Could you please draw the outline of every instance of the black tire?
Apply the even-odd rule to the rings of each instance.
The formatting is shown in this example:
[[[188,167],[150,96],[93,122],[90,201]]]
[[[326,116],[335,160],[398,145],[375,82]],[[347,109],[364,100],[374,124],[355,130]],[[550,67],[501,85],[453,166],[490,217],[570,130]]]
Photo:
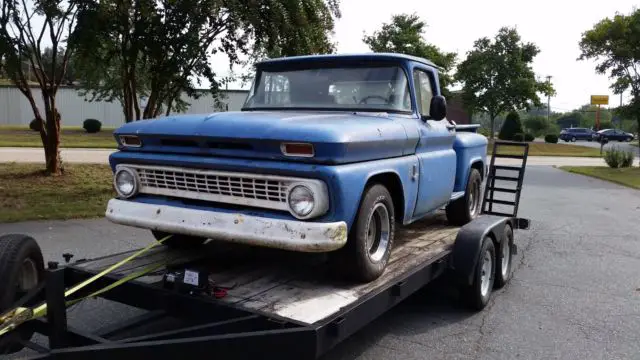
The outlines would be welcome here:
[[[336,265],[342,274],[358,282],[370,282],[381,276],[387,265],[393,246],[395,231],[395,216],[393,200],[388,190],[383,185],[375,184],[366,189],[354,223],[348,237],[347,244],[341,249],[331,254]],[[384,232],[387,236],[386,246],[384,240]],[[375,246],[376,251],[372,252]]]
[[[0,313],[4,313],[27,292],[35,287],[44,280],[44,264],[42,252],[36,241],[30,236],[18,234],[0,235]],[[20,341],[30,340],[33,334],[32,330],[22,327],[2,336],[0,340],[0,354],[6,354],[18,352],[24,348]]]
[[[495,278],[495,263],[496,265],[495,247],[492,239],[488,236],[484,238],[478,257],[473,276],[473,280],[471,285],[465,284],[462,289],[462,293],[463,299],[467,306],[472,309],[478,311],[484,309],[490,300]],[[485,253],[491,258],[491,263],[488,269],[484,269],[485,262]],[[488,283],[483,288],[482,283],[482,276],[488,274],[489,274]]]
[[[507,284],[511,277],[512,269],[512,247],[514,239],[513,231],[511,225],[505,225],[503,237],[496,255],[496,264],[494,288],[498,289],[503,287]],[[502,261],[506,258],[506,262]]]
[[[207,239],[205,238],[187,235],[179,234],[174,234],[162,243],[164,245],[170,248],[191,248],[201,246]],[[156,240],[161,240],[170,235],[169,233],[153,230],[151,232]]]
[[[470,222],[480,214],[482,203],[482,179],[480,173],[477,169],[472,168],[469,175],[464,196],[449,203],[446,207],[446,213],[448,221],[452,224],[458,226],[462,226]],[[475,203],[473,208],[471,208],[471,202]]]
[[[576,142],[576,140],[577,140],[575,136],[571,138],[571,142]]]

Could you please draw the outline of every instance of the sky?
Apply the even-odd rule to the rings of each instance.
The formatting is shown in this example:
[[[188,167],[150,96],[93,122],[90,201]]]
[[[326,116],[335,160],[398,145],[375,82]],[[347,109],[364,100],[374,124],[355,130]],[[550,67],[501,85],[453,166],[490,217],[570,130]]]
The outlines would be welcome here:
[[[576,61],[580,54],[579,43],[582,33],[590,28],[601,19],[614,16],[617,12],[628,14],[638,5],[637,0],[611,0],[605,1],[553,0],[520,1],[514,0],[453,0],[437,1],[415,0],[341,0],[341,18],[336,21],[334,39],[337,43],[337,53],[353,53],[370,51],[362,41],[363,34],[372,34],[385,22],[389,22],[393,14],[415,13],[426,22],[425,40],[449,52],[456,52],[460,61],[472,47],[475,40],[482,37],[493,37],[501,26],[516,27],[523,41],[535,43],[541,51],[534,60],[533,69],[541,78],[550,75],[557,94],[549,100],[552,111],[565,112],[590,102],[590,95],[609,95],[609,105],[619,106],[621,96],[613,94],[609,87],[611,80],[605,75],[596,75],[594,61]],[[225,67],[224,59],[216,58],[214,64]],[[624,93],[623,98],[625,102],[629,95]]]

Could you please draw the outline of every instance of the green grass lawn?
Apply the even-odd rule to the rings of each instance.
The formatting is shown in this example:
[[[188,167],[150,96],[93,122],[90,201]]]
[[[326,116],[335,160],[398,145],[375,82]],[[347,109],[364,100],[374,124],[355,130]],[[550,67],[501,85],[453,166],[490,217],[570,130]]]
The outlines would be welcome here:
[[[529,145],[529,156],[551,156],[574,157],[601,157],[599,148],[593,148],[584,146],[567,144],[530,142]],[[503,154],[521,154],[523,151],[522,147],[516,146],[511,147],[511,146],[506,147],[500,146],[498,151]],[[493,144],[490,140],[488,147],[488,153],[491,154],[493,148]]]
[[[606,167],[567,167],[559,167],[562,169],[569,172],[588,176],[608,181],[640,190],[640,168],[636,167],[617,169]]]
[[[113,128],[104,128],[98,133],[90,134],[80,127],[66,127],[61,130],[61,147],[66,148],[116,148],[117,144],[113,136]],[[0,129],[0,147],[42,147],[42,143],[39,133],[22,126],[2,126]]]
[[[0,163],[0,222],[15,222],[19,221],[102,217],[105,211],[108,199],[116,195],[112,187],[112,174],[108,165],[70,164],[65,164],[65,174],[58,177],[51,177],[43,175],[43,165],[37,164]]]

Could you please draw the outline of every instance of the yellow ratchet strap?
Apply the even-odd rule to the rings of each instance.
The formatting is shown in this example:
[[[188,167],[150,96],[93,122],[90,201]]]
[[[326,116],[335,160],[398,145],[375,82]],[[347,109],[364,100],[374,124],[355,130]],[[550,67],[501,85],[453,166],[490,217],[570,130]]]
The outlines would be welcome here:
[[[47,309],[46,301],[34,308],[19,307],[15,309],[11,310],[0,316],[0,337],[23,323],[46,315]],[[101,272],[65,291],[64,296],[66,298],[88,285],[134,259],[142,255],[154,247],[170,238],[173,235],[168,236],[149,245],[126,258],[114,264]],[[137,272],[128,275],[111,284],[84,297],[65,302],[67,307],[86,299],[97,296],[129,281],[145,275],[158,269],[165,265],[165,261],[160,263],[155,263]]]

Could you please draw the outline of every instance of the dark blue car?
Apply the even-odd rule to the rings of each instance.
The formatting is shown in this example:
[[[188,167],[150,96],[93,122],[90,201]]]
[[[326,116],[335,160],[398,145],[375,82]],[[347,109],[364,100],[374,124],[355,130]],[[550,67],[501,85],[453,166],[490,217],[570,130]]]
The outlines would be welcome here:
[[[601,138],[609,141],[630,141],[634,139],[634,135],[618,129],[605,129],[598,131],[595,135],[595,139],[599,142]]]
[[[563,129],[560,134],[559,138],[566,142],[570,142],[568,141],[574,142],[578,140],[583,140],[592,141],[595,133],[593,130],[586,128],[570,128],[566,129]]]

